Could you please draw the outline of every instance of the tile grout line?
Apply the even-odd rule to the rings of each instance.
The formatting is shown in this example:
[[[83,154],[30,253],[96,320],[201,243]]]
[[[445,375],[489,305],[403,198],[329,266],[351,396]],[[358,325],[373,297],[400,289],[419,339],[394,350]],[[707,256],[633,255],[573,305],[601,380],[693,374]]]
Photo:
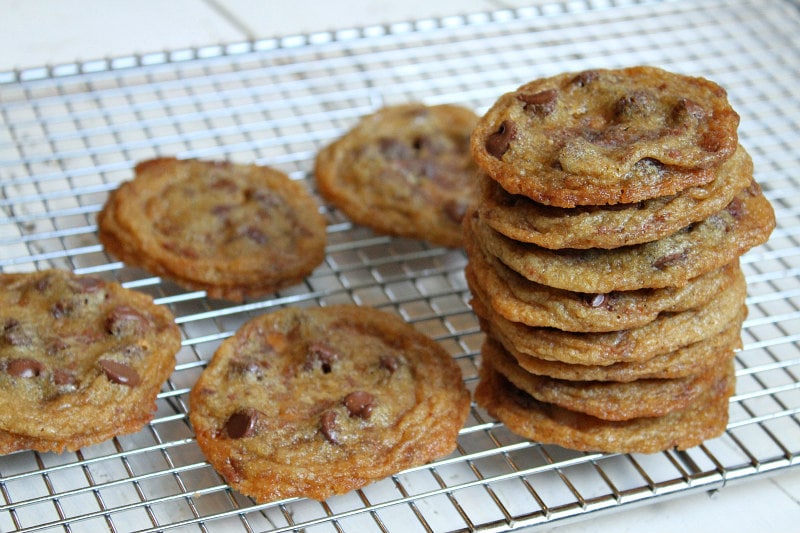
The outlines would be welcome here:
[[[250,40],[255,40],[257,36],[255,34],[243,21],[238,18],[228,9],[215,0],[202,0],[207,6],[244,34],[245,39]]]

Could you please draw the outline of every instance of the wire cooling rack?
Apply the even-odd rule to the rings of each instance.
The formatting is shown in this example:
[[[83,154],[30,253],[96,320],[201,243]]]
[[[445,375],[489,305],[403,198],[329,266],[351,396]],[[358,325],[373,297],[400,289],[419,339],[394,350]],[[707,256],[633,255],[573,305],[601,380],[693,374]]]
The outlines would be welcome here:
[[[57,267],[101,275],[150,294],[175,313],[184,337],[176,369],[159,396],[157,417],[140,432],[63,455],[22,452],[0,458],[0,530],[9,531],[179,530],[184,531],[498,531],[572,518],[687,491],[719,488],[728,482],[800,465],[800,120],[800,10],[796,4],[778,1],[638,2],[587,0],[540,4],[530,8],[414,22],[0,73],[0,269],[9,272]],[[202,458],[187,419],[187,393],[220,342],[251,316],[285,305],[321,305],[349,301],[397,313],[442,344],[460,364],[469,387],[474,386],[482,335],[468,305],[464,253],[376,235],[322,204],[330,225],[326,261],[304,283],[271,297],[238,305],[207,299],[202,292],[189,292],[110,258],[97,241],[95,217],[110,191],[129,178],[134,162],[162,154],[274,165],[314,190],[310,172],[315,152],[379,105],[413,100],[462,103],[482,113],[500,94],[533,78],[582,68],[653,63],[678,72],[707,76],[723,85],[741,116],[740,139],[754,157],[757,178],[775,207],[779,225],[768,243],[748,253],[742,261],[749,285],[749,316],[743,330],[744,349],[736,357],[738,382],[727,433],[687,452],[633,455],[579,453],[520,439],[474,407],[451,456],[321,503],[300,499],[257,505],[228,487]]]

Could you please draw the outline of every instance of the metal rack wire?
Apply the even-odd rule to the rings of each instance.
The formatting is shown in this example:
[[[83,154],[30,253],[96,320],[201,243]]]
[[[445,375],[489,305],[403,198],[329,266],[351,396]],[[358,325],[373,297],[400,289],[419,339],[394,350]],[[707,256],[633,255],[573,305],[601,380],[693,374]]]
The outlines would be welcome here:
[[[527,8],[148,55],[0,73],[0,270],[19,271],[56,267],[102,275],[148,293],[175,312],[184,337],[176,369],[159,396],[157,417],[139,433],[63,455],[23,452],[0,458],[0,531],[184,530],[189,531],[499,531],[574,517],[693,490],[703,490],[800,464],[800,171],[800,8],[792,2],[744,0],[698,2],[586,0],[578,2],[544,2]],[[413,100],[463,103],[481,112],[503,92],[533,78],[581,68],[654,63],[679,72],[706,76],[724,85],[741,117],[740,139],[755,159],[756,176],[776,208],[779,225],[768,243],[743,257],[750,313],[743,330],[744,349],[736,356],[738,383],[727,434],[691,450],[650,455],[585,454],[522,440],[474,407],[452,456],[321,503],[300,499],[259,505],[229,489],[199,453],[187,417],[187,392],[220,342],[253,315],[284,305],[353,302],[396,312],[441,343],[461,365],[467,384],[474,385],[482,335],[468,305],[463,253],[373,234],[328,208],[329,242],[325,263],[302,284],[268,298],[237,305],[211,300],[111,259],[96,240],[95,216],[112,188],[129,178],[134,162],[162,154],[271,164],[315,189],[309,174],[316,151],[379,105]]]

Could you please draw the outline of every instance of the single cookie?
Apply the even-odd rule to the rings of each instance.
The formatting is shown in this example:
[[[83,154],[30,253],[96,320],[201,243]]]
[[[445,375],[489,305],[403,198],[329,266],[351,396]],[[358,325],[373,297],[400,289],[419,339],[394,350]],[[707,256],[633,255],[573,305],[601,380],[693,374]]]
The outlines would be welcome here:
[[[514,385],[539,401],[555,405],[569,410],[587,414],[605,420],[629,420],[634,418],[663,416],[674,411],[685,409],[709,388],[710,384],[718,380],[720,368],[726,368],[733,357],[733,351],[729,349],[723,358],[723,363],[703,373],[679,378],[663,379],[641,379],[625,382],[603,381],[575,381],[555,379],[527,372],[505,350],[493,350],[492,345],[486,344],[482,350],[482,358]]]
[[[180,333],[169,310],[154,304],[151,297],[92,276],[79,276],[59,269],[24,274],[0,274],[0,454],[26,449],[61,452],[101,442],[115,436],[138,431],[154,416],[156,395],[174,367],[176,354],[180,347]]]
[[[496,181],[484,176],[481,180],[482,190],[479,211],[481,219],[494,230],[516,241],[532,243],[548,249],[572,248],[577,249],[600,248],[607,249],[653,241],[668,236],[693,223],[701,221],[726,207],[736,195],[751,183],[753,174],[753,161],[741,145],[733,156],[722,164],[716,172],[716,178],[708,184],[690,187],[673,195],[654,198],[631,204],[617,204],[613,206],[581,206],[567,209],[539,204],[524,196],[508,194]]]
[[[722,363],[734,351],[741,348],[741,326],[746,314],[746,308],[742,308],[740,315],[730,322],[719,332],[699,341],[666,353],[656,355],[644,361],[622,362],[605,365],[588,365],[565,363],[558,361],[550,361],[504,347],[499,341],[489,338],[486,343],[491,345],[492,353],[500,350],[516,360],[518,364],[528,372],[556,379],[578,381],[605,381],[628,382],[640,379],[675,379],[706,372]]]
[[[538,401],[512,384],[490,365],[481,365],[480,380],[475,391],[475,399],[489,414],[505,424],[509,430],[525,438],[544,443],[554,444],[577,450],[616,453],[654,453],[674,448],[682,450],[701,444],[705,440],[717,437],[725,431],[727,425],[729,400],[735,389],[735,375],[732,362],[728,362],[723,375],[686,409],[672,412],[662,417],[645,417],[622,421],[609,421]]]
[[[665,313],[646,325],[632,329],[599,333],[579,333],[562,331],[557,329],[532,327],[506,320],[493,311],[479,292],[474,293],[471,304],[487,333],[500,341],[513,353],[519,352],[546,360],[585,365],[609,365],[621,362],[642,362],[707,338],[720,332],[733,320],[745,313],[746,284],[742,275],[736,282],[704,306],[674,314]]]
[[[205,290],[210,297],[236,301],[271,293],[299,282],[324,260],[326,237],[326,223],[314,200],[301,184],[290,180],[285,174],[267,167],[219,162],[160,158],[140,163],[136,166],[134,180],[124,183],[112,193],[98,217],[99,239],[109,252],[128,264],[140,267],[190,289]]]
[[[596,70],[563,74],[530,82],[500,97],[481,119],[472,136],[471,147],[476,163],[508,192],[526,196],[542,204],[571,208],[577,205],[599,205],[634,202],[673,194],[686,188],[710,182],[715,177],[713,169],[732,155],[738,143],[739,115],[730,107],[725,90],[709,80],[672,73],[653,67],[632,67],[618,70]]]
[[[190,420],[196,432],[198,444],[214,468],[236,489],[260,502],[299,496],[321,499],[353,489],[452,452],[471,403],[458,365],[443,348],[396,316],[370,308],[342,305],[318,308],[288,308],[252,319],[222,344],[190,393]]]
[[[470,237],[478,240],[483,248],[529,280],[548,286],[577,292],[594,293],[680,286],[695,278],[731,262],[750,249],[766,241],[775,225],[774,210],[755,181],[735,197],[726,208],[702,221],[691,225],[676,233],[657,241],[609,250],[596,249],[584,250],[551,250],[531,244],[514,241],[490,228],[480,220],[477,211],[472,210],[465,221]]]
[[[434,106],[413,103],[386,107],[364,118],[345,135],[320,151],[316,158],[315,173],[321,194],[356,223],[369,227],[383,234],[419,239],[450,247],[461,247],[461,221],[467,208],[477,194],[476,169],[469,150],[469,138],[478,118],[470,109],[448,104]]]
[[[506,320],[536,327],[551,327],[566,331],[585,332],[603,332],[630,329],[643,326],[657,318],[658,314],[682,312],[703,305],[741,277],[741,273],[738,258],[726,265],[692,280],[682,287],[667,287],[660,289],[642,289],[630,291],[615,291],[605,294],[590,294],[557,289],[530,281],[509,268],[495,257],[486,254],[472,241],[466,240],[465,246],[469,259],[465,272],[467,282],[473,293],[480,292],[488,305]]]

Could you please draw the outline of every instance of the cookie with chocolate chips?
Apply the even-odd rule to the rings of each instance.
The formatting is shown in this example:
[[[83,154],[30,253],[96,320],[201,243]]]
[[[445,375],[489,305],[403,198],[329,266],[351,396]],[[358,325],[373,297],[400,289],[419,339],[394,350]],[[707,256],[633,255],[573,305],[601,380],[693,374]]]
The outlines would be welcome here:
[[[664,313],[645,325],[635,328],[615,331],[591,333],[562,331],[554,328],[534,327],[507,320],[494,311],[491,306],[485,303],[487,296],[476,290],[470,304],[481,321],[482,328],[491,336],[501,342],[512,353],[528,354],[540,359],[583,365],[610,365],[621,362],[641,362],[672,351],[717,334],[722,331],[735,319],[742,319],[747,309],[744,303],[746,288],[744,276],[739,275],[734,283],[704,305],[677,313]]]
[[[601,293],[684,285],[690,280],[728,264],[753,247],[765,243],[775,226],[775,216],[772,206],[764,196],[759,185],[754,180],[723,209],[699,222],[691,224],[677,232],[656,241],[611,249],[572,249],[552,250],[528,243],[513,240],[497,232],[482,221],[477,212],[472,212],[465,220],[465,232],[478,241],[483,249],[529,280],[552,287],[584,293]]]
[[[62,270],[48,270],[26,274],[0,274],[0,454],[26,449],[61,452],[101,442],[115,436],[137,431],[154,417],[156,395],[174,367],[176,354],[180,347],[180,334],[170,310],[154,304],[151,297],[92,276],[79,276]]]
[[[112,193],[98,217],[99,239],[109,252],[126,263],[143,268],[192,290],[205,290],[208,296],[236,301],[271,293],[299,282],[313,271],[324,259],[326,239],[326,223],[315,200],[303,186],[277,170],[261,166],[208,161],[159,158],[140,163],[136,166],[134,179],[124,183]]]
[[[631,204],[618,204],[611,206],[580,206],[572,208],[560,208],[537,203],[527,197],[508,193],[495,181],[485,176],[481,178],[482,191],[478,209],[482,220],[494,230],[516,241],[531,243],[550,249],[570,248],[575,249],[601,248],[608,249],[654,241],[672,234],[689,225],[700,221],[721,210],[732,201],[735,196],[752,182],[753,164],[749,155],[741,145],[733,156],[720,165],[712,182],[687,188],[673,195],[658,197]]]
[[[732,360],[721,367],[720,375],[686,408],[673,411],[663,416],[633,418],[629,420],[606,420],[536,399],[510,382],[490,364],[482,364],[480,379],[475,391],[476,402],[518,435],[544,443],[555,444],[576,450],[614,453],[653,453],[674,448],[687,449],[722,434],[727,426],[729,400],[735,389],[735,375]]]
[[[516,387],[522,390],[537,400],[605,420],[619,421],[645,417],[657,417],[686,408],[700,397],[719,376],[720,368],[725,368],[733,358],[733,350],[726,350],[719,364],[700,373],[676,378],[645,378],[624,382],[610,381],[580,381],[556,379],[531,373],[522,368],[513,357],[497,349],[495,344],[482,348],[482,358]]]
[[[348,305],[316,308],[287,308],[254,318],[221,344],[190,393],[190,417],[199,445],[210,463],[232,487],[262,503],[290,497],[308,497],[320,500],[364,486],[369,483],[452,452],[471,403],[457,363],[441,346],[396,316],[375,309]]]
[[[461,243],[461,222],[467,207],[477,194],[476,169],[470,153],[469,139],[478,117],[469,109],[449,104],[426,106],[419,102],[385,107],[362,119],[342,137],[320,151],[316,159],[315,174],[321,194],[356,223],[369,227],[382,234],[418,239],[449,247],[459,247]]]
[[[470,259],[465,270],[466,280],[473,293],[482,294],[486,302],[497,314],[510,321],[536,327],[550,327],[573,332],[604,332],[642,327],[663,313],[676,313],[703,305],[742,277],[738,259],[722,267],[692,279],[684,286],[599,293],[583,293],[554,288],[531,281],[509,268],[495,257],[484,252],[477,243],[467,240],[464,245]]]
[[[500,97],[481,119],[472,136],[471,148],[477,164],[511,194],[521,194],[543,204],[569,208],[579,205],[600,205],[635,202],[673,194],[688,187],[702,185],[714,180],[714,169],[733,154],[738,143],[739,115],[730,107],[725,89],[707,79],[676,74],[654,67],[639,66],[614,70],[604,69],[562,74],[532,81]]]

